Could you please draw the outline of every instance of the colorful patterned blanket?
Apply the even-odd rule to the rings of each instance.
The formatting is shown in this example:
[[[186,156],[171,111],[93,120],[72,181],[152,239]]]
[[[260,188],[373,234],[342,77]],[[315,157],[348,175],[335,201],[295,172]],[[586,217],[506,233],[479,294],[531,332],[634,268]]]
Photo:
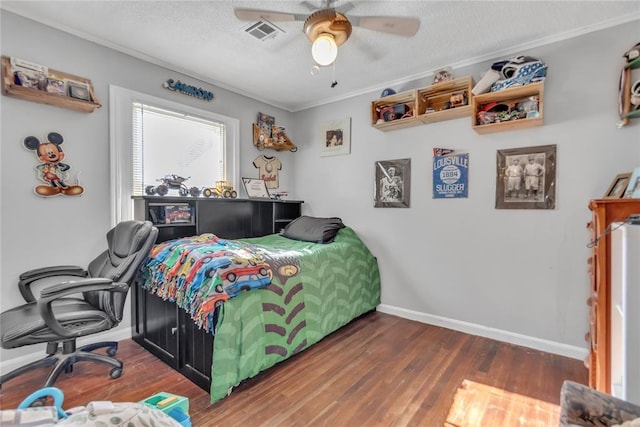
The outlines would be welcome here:
[[[175,239],[154,246],[143,269],[144,288],[166,300],[172,301],[189,313],[196,324],[214,334],[214,311],[218,305],[235,297],[243,291],[261,288],[270,284],[275,268],[294,274],[298,271],[296,258],[297,253],[283,249],[269,248],[235,240],[222,239],[212,234],[208,233],[197,236]]]

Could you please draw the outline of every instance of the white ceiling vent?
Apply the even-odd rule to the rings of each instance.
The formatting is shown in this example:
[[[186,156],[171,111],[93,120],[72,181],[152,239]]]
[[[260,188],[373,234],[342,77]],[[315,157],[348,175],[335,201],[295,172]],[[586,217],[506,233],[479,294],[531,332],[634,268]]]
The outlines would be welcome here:
[[[262,20],[250,25],[244,29],[244,31],[258,39],[263,41],[274,38],[279,33],[283,33],[284,31],[265,19]]]

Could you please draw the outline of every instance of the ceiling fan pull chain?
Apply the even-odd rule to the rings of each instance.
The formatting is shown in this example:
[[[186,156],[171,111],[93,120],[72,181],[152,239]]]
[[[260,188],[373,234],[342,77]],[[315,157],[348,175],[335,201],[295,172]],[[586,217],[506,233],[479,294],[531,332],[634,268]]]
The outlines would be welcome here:
[[[333,65],[332,69],[333,77],[331,85],[331,88],[334,88],[338,83],[335,77],[336,67],[336,61],[334,61],[332,65]]]

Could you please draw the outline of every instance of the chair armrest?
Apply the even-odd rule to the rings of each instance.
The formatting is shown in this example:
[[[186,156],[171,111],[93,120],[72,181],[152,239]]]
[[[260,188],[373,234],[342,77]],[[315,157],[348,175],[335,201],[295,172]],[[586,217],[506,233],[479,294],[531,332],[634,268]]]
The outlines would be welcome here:
[[[99,291],[99,290],[123,293],[128,292],[129,286],[127,283],[114,282],[106,278],[87,278],[76,281],[69,281],[47,287],[41,291],[40,298],[37,302],[40,313],[47,326],[62,337],[69,338],[80,336],[82,332],[68,329],[61,325],[55,317],[52,308],[53,301],[66,296],[88,291]]]
[[[632,420],[640,417],[640,406],[617,398],[605,393],[596,390],[581,384],[570,381],[564,381],[561,391],[561,399],[560,426],[568,426],[572,425],[583,426],[610,426]]]
[[[26,302],[35,302],[36,300],[30,287],[31,283],[35,281],[43,278],[63,275],[70,276],[86,277],[88,274],[85,269],[77,266],[67,265],[63,265],[59,266],[53,266],[33,269],[23,273],[19,277],[19,290]]]

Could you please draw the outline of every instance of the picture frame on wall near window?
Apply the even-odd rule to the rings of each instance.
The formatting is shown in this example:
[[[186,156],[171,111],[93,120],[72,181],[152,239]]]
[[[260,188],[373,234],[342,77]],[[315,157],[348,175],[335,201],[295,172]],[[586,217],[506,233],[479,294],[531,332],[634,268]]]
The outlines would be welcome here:
[[[496,199],[495,209],[555,209],[556,201],[556,170],[557,166],[556,145],[548,145],[501,150],[497,150]]]
[[[411,159],[398,159],[396,160],[378,161],[375,163],[374,202],[374,207],[385,207],[410,208],[411,166]]]
[[[618,174],[612,182],[604,196],[605,199],[617,199],[623,197],[627,188],[631,175],[631,173],[625,173],[621,174]]]

